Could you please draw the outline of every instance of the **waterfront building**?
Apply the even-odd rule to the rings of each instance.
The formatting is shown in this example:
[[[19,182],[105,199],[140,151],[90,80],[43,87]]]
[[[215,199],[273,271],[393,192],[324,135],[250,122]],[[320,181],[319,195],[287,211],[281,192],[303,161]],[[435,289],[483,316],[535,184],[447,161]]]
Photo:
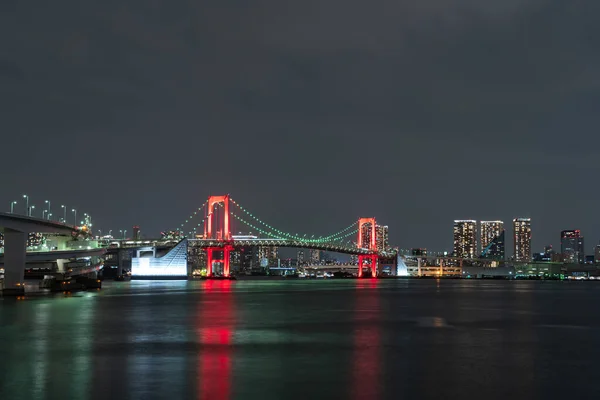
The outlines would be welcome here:
[[[304,255],[304,251],[302,250],[298,250],[297,253],[297,259],[296,257],[297,262],[297,266],[301,266],[304,265],[305,260]]]
[[[561,232],[561,254],[563,262],[568,263],[575,263],[582,264],[585,262],[584,243],[584,239],[581,234],[580,230],[565,230]]]
[[[275,246],[259,246],[258,249],[258,258],[261,266],[264,267],[278,265],[278,248]]]
[[[505,260],[505,230],[503,221],[481,221],[480,235],[481,251],[481,257],[485,258],[501,260]]]
[[[531,218],[515,218],[513,221],[513,235],[514,257],[515,261],[527,262],[532,260],[532,255],[531,240],[532,236],[531,231]]]
[[[376,228],[376,242],[377,250],[379,251],[383,251],[388,249],[389,247],[389,239],[388,235],[389,229],[387,225],[385,226],[377,225]]]
[[[316,264],[317,264],[320,262],[321,258],[321,251],[319,250],[311,250],[310,257],[310,259],[311,263]]]
[[[473,220],[455,220],[454,223],[453,233],[454,237],[453,254],[455,257],[466,258],[474,258],[477,250],[477,221]]]
[[[552,245],[549,245],[545,247],[543,252],[539,253],[537,253],[533,256],[533,260],[537,262],[553,262],[558,261],[559,258],[560,260],[560,255],[557,255],[555,251],[553,249]]]
[[[375,237],[376,247],[378,251],[382,251],[389,248],[389,226],[376,225],[375,230]],[[362,226],[362,242],[359,247],[365,248],[369,248],[372,229],[371,224],[366,224]]]
[[[425,248],[412,248],[410,251],[411,256],[416,257],[426,257],[427,255],[427,249]]]

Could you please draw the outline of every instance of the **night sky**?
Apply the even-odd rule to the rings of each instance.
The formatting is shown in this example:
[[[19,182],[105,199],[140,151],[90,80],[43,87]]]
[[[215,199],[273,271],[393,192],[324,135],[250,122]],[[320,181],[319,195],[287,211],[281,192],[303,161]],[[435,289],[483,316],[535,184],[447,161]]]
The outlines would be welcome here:
[[[558,247],[561,229],[582,229],[588,255],[600,238],[599,211],[600,0],[573,0],[309,0],[115,1],[63,0],[59,2],[2,0],[0,4],[0,118],[3,168],[0,173],[0,210],[8,211],[9,203],[28,193],[39,211],[45,198],[52,200],[55,216],[61,203],[92,215],[96,228],[120,230],[139,224],[148,237],[177,226],[211,194],[229,194],[262,219],[291,233],[327,234],[342,229],[360,216],[374,216],[389,227],[392,245],[451,250],[453,219],[503,219],[511,235],[514,216],[532,217],[534,252],[551,243]]]

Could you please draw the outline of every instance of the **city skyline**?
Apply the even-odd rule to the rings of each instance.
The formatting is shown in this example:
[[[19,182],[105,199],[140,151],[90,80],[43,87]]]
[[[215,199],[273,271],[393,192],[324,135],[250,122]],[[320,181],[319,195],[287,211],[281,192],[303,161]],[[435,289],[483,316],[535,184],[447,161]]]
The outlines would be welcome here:
[[[40,208],[39,212],[41,216],[31,212],[35,205],[30,205],[24,201],[11,200],[9,203],[10,210],[17,214],[26,215],[32,213],[32,217],[62,221],[64,218],[56,213],[49,214],[51,210]],[[494,229],[504,230],[504,222],[500,220],[485,221],[471,220],[455,220],[455,224],[458,221],[468,221],[476,223],[475,236],[475,253],[482,257],[485,242],[483,237],[484,233],[484,224],[499,225],[499,227],[494,227]],[[377,224],[376,235],[376,241],[378,249],[390,247],[408,250],[415,247],[401,246],[389,241],[389,226]],[[494,245],[494,251],[500,252],[494,257],[502,259],[502,253],[505,256],[514,256],[514,249],[515,245],[514,240],[515,236],[513,231],[513,235],[504,235],[499,244]],[[127,235],[128,229],[106,229],[103,231],[96,226],[95,231],[105,234],[112,232],[114,237],[120,237],[141,238],[141,233],[139,225],[133,225],[129,231],[133,235]],[[545,244],[537,243],[530,237],[529,242],[530,247],[529,251],[532,256],[538,253],[548,246],[555,246],[555,241],[551,240]],[[418,246],[415,248],[429,248],[429,251],[453,253],[454,244],[446,247],[438,248],[423,246]],[[83,223],[91,223],[91,218],[90,214],[84,212],[80,222]],[[595,245],[593,242],[591,250],[587,253],[583,252],[581,257],[593,256],[595,251]],[[370,225],[363,226],[363,237],[367,238],[370,231]],[[244,232],[240,231],[236,234],[250,234],[255,235],[259,232],[254,232],[245,228]],[[75,223],[75,220],[71,221],[73,218],[77,218],[77,214],[70,215],[65,219],[70,223]],[[511,247],[510,239],[512,239],[513,254],[506,252],[506,247]],[[521,219],[531,221],[531,218],[515,218],[513,221],[513,230],[515,219]],[[562,247],[562,235],[558,242],[558,246]],[[51,203],[49,200],[45,200],[47,209]],[[67,207],[61,204],[61,210],[65,208],[65,216]],[[29,199],[30,195],[24,195],[21,197]],[[22,196],[11,196],[14,198],[19,198]],[[582,232],[579,229],[572,232]],[[568,232],[563,229],[560,233]],[[76,208],[70,211],[76,212]],[[156,235],[153,237],[158,237],[161,235]]]

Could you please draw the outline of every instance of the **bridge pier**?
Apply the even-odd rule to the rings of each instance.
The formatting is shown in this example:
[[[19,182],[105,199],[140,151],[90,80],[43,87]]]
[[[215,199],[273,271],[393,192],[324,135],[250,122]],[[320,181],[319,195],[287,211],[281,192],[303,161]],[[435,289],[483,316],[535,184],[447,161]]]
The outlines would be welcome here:
[[[368,255],[359,255],[358,263],[359,269],[358,273],[358,277],[361,278],[363,277],[363,268],[365,264],[365,261],[369,260],[370,261],[371,271],[371,275],[372,279],[377,277],[378,262],[378,258],[376,254],[370,254]]]
[[[214,277],[213,264],[215,262],[223,262],[223,277],[230,277],[230,252],[234,249],[232,245],[227,245],[223,247],[210,247],[206,248],[207,260],[207,277]],[[223,252],[223,259],[216,259],[214,256],[214,251]]]
[[[2,292],[3,295],[24,295],[24,273],[26,262],[26,249],[28,233],[5,228],[4,231],[4,286]]]

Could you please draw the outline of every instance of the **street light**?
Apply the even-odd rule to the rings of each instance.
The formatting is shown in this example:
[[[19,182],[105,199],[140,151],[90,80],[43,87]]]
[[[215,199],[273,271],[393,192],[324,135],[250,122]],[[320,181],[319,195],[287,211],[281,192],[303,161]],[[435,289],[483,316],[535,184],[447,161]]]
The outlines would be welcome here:
[[[124,230],[119,230],[119,231],[121,234],[122,238],[124,238],[123,231]]]
[[[35,205],[32,205],[29,209],[29,215],[27,216],[31,217],[33,213],[33,209],[35,209]]]
[[[18,204],[17,203],[17,201],[12,201],[10,204],[11,215],[13,212],[14,214],[14,205]]]
[[[51,202],[49,200],[45,200],[45,203],[48,204],[47,211],[49,214],[51,211]]]
[[[74,214],[74,225],[77,225],[77,211],[76,209],[72,209],[72,211]]]
[[[25,194],[24,196],[23,194],[23,198],[27,199],[26,200],[26,216],[29,212],[29,196]]]
[[[45,215],[48,211],[47,210],[43,210],[42,213],[42,219],[45,219]]]
[[[127,234],[127,230],[124,230],[124,237],[123,238],[125,239],[127,235],[125,234]]]
[[[86,223],[86,225],[90,226],[90,227],[92,226],[91,221],[91,216],[89,214],[85,213],[84,214],[85,219],[84,217],[84,219]]]
[[[66,213],[67,207],[66,209],[65,205],[61,205],[61,208],[63,208],[63,221],[61,222],[66,223]]]

